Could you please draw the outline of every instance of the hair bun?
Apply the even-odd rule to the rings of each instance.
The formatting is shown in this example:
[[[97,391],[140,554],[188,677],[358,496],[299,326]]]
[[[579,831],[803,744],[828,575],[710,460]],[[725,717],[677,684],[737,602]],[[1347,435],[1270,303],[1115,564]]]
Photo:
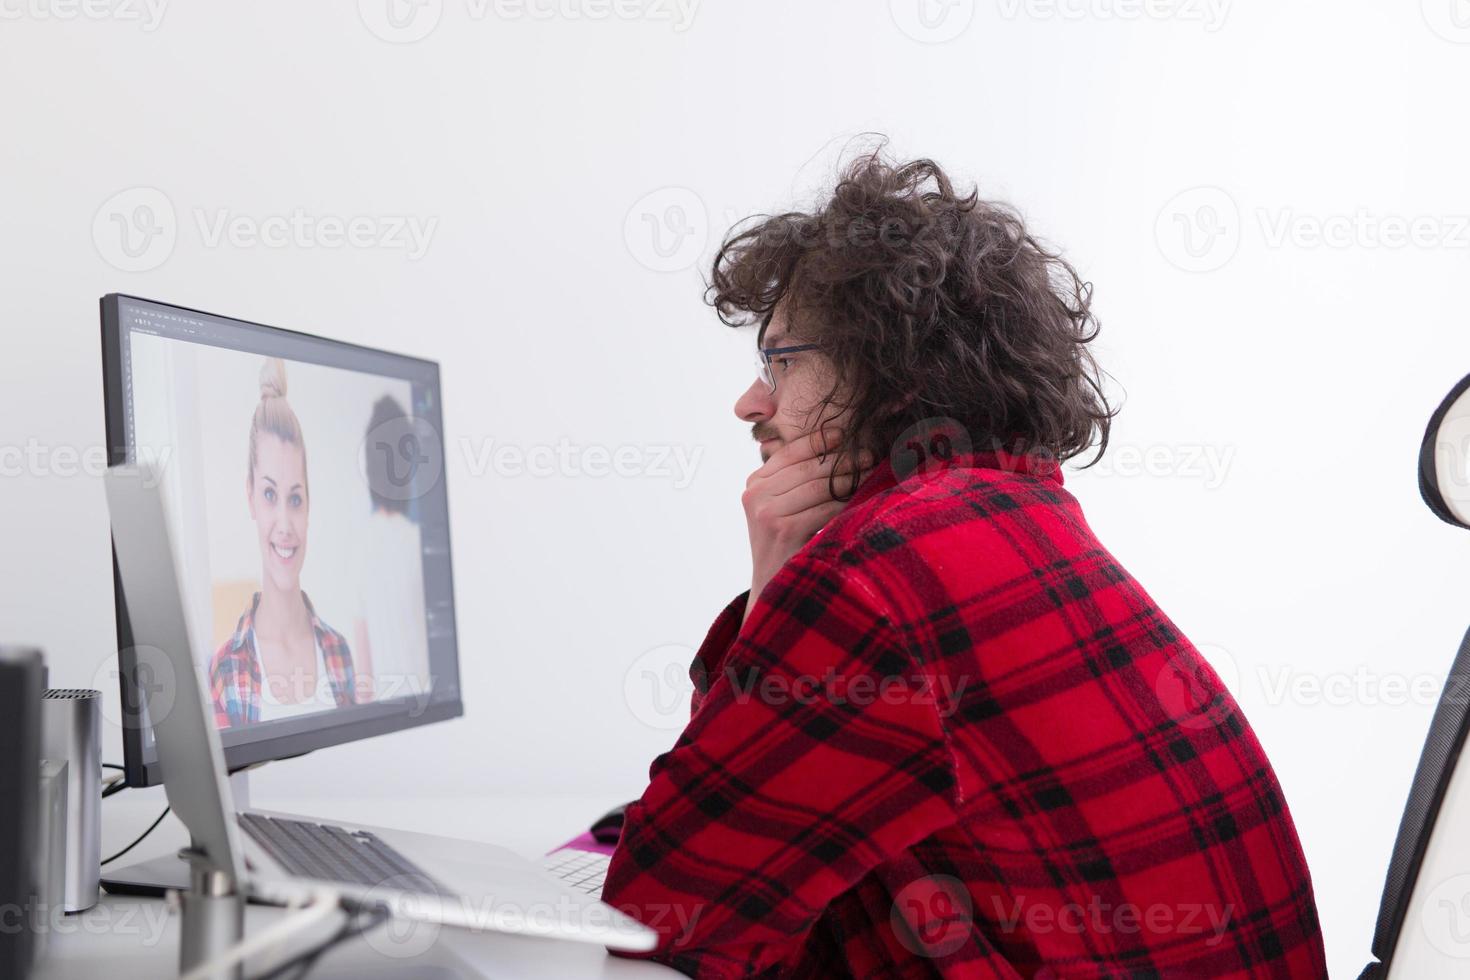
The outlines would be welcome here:
[[[286,398],[287,390],[286,370],[284,361],[279,357],[266,359],[261,369],[259,377],[260,389],[262,399],[274,397]]]

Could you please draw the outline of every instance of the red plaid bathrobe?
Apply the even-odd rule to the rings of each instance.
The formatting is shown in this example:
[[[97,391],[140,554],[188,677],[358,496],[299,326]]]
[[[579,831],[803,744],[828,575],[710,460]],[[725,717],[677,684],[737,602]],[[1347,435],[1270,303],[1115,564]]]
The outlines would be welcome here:
[[[672,750],[655,759],[647,791],[630,807],[602,897],[660,931],[656,958],[692,976],[1056,978],[1324,977],[1324,955],[1309,874],[1281,787],[1239,707],[1189,641],[1095,538],[1055,465],[1005,454],[973,454],[898,482],[886,461],[864,483],[848,506],[768,584],[742,628],[745,596],[736,599],[714,623],[692,667],[697,691],[692,718]]]
[[[241,615],[234,633],[219,648],[211,659],[209,677],[216,724],[220,730],[259,722],[262,684],[262,670],[256,645],[253,620],[261,598],[258,592],[253,595],[251,606]],[[309,614],[317,645],[321,648],[335,705],[341,707],[356,703],[356,677],[351,653],[345,637],[320,619],[304,591],[302,597]]]

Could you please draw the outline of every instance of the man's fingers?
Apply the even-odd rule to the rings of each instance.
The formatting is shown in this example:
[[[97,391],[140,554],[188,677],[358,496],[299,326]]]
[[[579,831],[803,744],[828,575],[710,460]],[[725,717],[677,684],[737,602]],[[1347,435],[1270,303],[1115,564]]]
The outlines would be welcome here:
[[[800,519],[804,524],[804,536],[806,540],[810,540],[822,528],[841,512],[845,504],[835,501],[829,501],[828,503],[814,507],[802,513]]]
[[[809,486],[817,486],[825,489],[830,500],[833,491],[843,493],[855,488],[872,470],[871,461],[848,458],[838,467],[829,461],[788,482],[778,490],[773,482],[765,491],[778,499]],[[853,474],[857,474],[857,482],[853,482]]]
[[[822,459],[812,458],[799,460],[767,475],[761,475],[760,471],[752,475],[746,486],[762,493],[773,495],[783,494],[802,484],[834,472],[841,474],[851,473],[855,468],[868,468],[873,465],[872,453],[864,452],[855,456],[845,453],[840,460],[834,454]]]
[[[801,460],[818,458],[824,455],[830,455],[839,445],[842,433],[841,429],[829,426],[793,440],[779,447],[757,472],[765,471],[767,475]]]
[[[832,494],[833,486],[828,475],[823,475],[802,483],[781,494],[767,497],[765,503],[772,516],[788,516],[830,503],[835,504],[840,508],[847,502],[834,500]],[[850,476],[839,474],[836,481],[836,489],[841,492],[846,490]],[[858,483],[870,471],[860,469]]]

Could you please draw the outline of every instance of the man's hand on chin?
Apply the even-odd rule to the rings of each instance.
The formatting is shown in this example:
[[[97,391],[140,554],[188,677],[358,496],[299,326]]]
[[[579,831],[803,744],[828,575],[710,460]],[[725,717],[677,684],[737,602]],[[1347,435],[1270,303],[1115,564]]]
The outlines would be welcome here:
[[[785,563],[846,505],[832,496],[832,477],[837,460],[833,451],[841,432],[830,428],[805,435],[781,446],[749,477],[742,498],[751,544],[753,572],[751,590],[745,613],[747,617],[759,594]],[[845,489],[856,464],[859,482],[872,470],[872,454],[864,452],[856,462],[845,458],[838,472],[838,489]]]

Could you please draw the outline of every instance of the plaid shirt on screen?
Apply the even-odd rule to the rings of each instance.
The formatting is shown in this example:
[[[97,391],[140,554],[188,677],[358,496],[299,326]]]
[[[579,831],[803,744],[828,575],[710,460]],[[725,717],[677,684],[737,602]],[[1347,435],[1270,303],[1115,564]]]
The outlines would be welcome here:
[[[217,728],[222,729],[255,723],[259,721],[262,675],[252,622],[261,597],[257,591],[254,595],[250,608],[243,613],[232,636],[223,643],[213,656],[208,671]],[[354,666],[348,644],[344,636],[323,622],[303,591],[302,596],[326,665],[329,682],[336,708],[355,703],[356,695]]]
[[[660,932],[656,958],[691,976],[1032,978],[1325,977],[1325,959],[1308,869],[1281,789],[1261,746],[1234,701],[1191,643],[1095,538],[1057,468],[1031,458],[991,453],[959,456],[949,466],[897,480],[885,461],[848,504],[764,589],[742,627],[746,596],[738,597],[714,623],[691,668],[696,690],[691,720],[673,748],[653,761],[649,788],[629,809],[602,897]]]

